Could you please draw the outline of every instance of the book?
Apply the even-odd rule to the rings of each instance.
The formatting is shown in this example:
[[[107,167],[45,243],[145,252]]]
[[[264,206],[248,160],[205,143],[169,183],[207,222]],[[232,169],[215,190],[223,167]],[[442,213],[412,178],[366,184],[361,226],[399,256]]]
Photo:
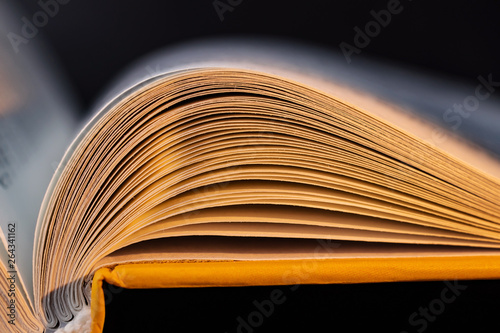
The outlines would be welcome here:
[[[500,278],[500,207],[500,182],[498,102],[493,94],[499,84],[491,74],[480,75],[474,89],[378,62],[364,61],[348,66],[342,57],[302,45],[266,41],[209,40],[162,51],[131,66],[97,103],[92,116],[78,125],[67,84],[60,79],[42,51],[16,53],[9,41],[2,39],[0,69],[2,81],[0,179],[2,296],[2,331],[24,332],[41,331],[102,331],[105,315],[103,282],[126,288],[154,288],[318,284]],[[431,122],[432,114],[440,120],[442,127]],[[454,100],[462,106],[453,109]],[[26,46],[35,48],[37,40]]]

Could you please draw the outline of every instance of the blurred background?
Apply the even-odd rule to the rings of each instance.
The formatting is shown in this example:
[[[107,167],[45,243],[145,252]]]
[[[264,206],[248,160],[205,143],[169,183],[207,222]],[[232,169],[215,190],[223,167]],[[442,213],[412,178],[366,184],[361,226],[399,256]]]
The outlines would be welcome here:
[[[66,76],[84,117],[99,96],[125,68],[139,58],[156,50],[183,42],[206,37],[229,36],[277,37],[317,45],[337,53],[342,52],[339,46],[343,42],[355,46],[355,26],[363,29],[376,13],[396,5],[398,1],[292,1],[236,0],[162,1],[60,0],[59,8],[38,31],[37,39],[42,40]],[[484,331],[494,326],[498,329],[500,325],[496,320],[500,309],[500,281],[466,281],[467,289],[438,315],[426,320],[427,325],[409,323],[409,317],[438,298],[446,284],[439,282],[427,282],[303,287],[289,296],[287,302],[259,326],[239,330],[245,332],[295,331],[306,329],[335,331],[379,329],[394,332],[411,332]],[[355,53],[351,54],[352,62],[362,56],[411,67],[417,70],[476,85],[478,76],[491,74],[494,81],[500,81],[500,1],[457,1],[401,0],[397,14],[391,15],[391,21]],[[174,290],[109,292],[110,298],[105,332],[151,330],[155,324],[159,331],[189,332],[195,330],[233,332],[238,330],[237,316],[244,317],[256,309],[252,301],[267,299],[271,289],[251,288],[178,291]],[[10,18],[21,32],[23,15],[31,20],[42,7],[37,0],[0,0],[17,4],[21,16]],[[20,51],[26,45],[19,44]],[[153,326],[145,326],[148,320]]]
[[[374,1],[339,1],[315,0],[309,1],[215,0],[161,1],[61,0],[59,11],[38,32],[50,46],[57,61],[66,73],[85,111],[118,73],[135,60],[153,51],[179,43],[205,37],[251,35],[255,36],[278,37],[314,44],[340,52],[339,44],[345,42],[354,46],[355,26],[364,30],[365,24],[374,19],[371,11],[378,12],[388,7],[390,0]],[[352,62],[359,56],[375,57],[392,62],[415,66],[418,70],[428,70],[460,80],[476,82],[477,76],[493,73],[493,77],[500,77],[500,1],[452,1],[401,0],[398,14],[392,15],[391,20],[361,51],[360,55],[353,53]],[[41,9],[37,0],[6,0],[19,5],[29,19]],[[19,27],[23,24],[19,16]]]

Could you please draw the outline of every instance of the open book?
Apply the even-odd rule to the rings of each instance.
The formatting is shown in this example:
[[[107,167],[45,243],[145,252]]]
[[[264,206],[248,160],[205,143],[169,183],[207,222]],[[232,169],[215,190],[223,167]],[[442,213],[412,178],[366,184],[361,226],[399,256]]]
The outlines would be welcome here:
[[[232,40],[201,43],[164,51],[145,60],[123,75],[101,101],[92,116],[75,134],[74,108],[46,62],[12,55],[8,44],[1,47],[0,162],[0,255],[2,307],[0,330],[16,332],[53,331],[58,329],[100,332],[104,321],[103,281],[126,288],[154,288],[265,285],[500,278],[500,189],[499,132],[493,125],[500,116],[492,91],[498,85],[491,76],[481,76],[475,91],[405,70],[362,60],[359,65],[347,65],[341,56],[295,45]],[[462,111],[473,116],[460,118],[462,113],[445,111],[476,92],[480,112],[468,105]],[[444,119],[446,128],[437,127],[416,114]],[[450,128],[477,141],[472,143],[456,136]]]

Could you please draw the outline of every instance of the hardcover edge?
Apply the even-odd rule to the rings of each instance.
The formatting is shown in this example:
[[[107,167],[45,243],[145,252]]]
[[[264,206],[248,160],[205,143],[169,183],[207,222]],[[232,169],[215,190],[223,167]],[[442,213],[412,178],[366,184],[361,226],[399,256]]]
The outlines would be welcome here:
[[[343,284],[423,281],[500,279],[500,256],[457,256],[450,257],[373,258],[319,259],[247,261],[163,262],[155,263],[149,262],[118,265],[112,268],[106,267],[98,269],[94,274],[91,293],[91,333],[101,333],[104,327],[105,313],[105,298],[102,286],[104,281],[115,286],[132,289],[167,288],[226,287],[309,284]]]

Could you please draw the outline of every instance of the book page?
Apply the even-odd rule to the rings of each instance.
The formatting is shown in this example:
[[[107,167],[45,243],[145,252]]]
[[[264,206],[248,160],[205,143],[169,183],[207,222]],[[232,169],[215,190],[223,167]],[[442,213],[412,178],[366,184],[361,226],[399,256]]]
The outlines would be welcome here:
[[[208,236],[206,237],[174,237],[170,239],[164,239],[152,240],[135,244],[117,251],[98,262],[96,268],[124,263],[162,261],[192,261],[243,260],[271,260],[304,259],[353,258],[409,257],[442,256],[468,256],[485,255],[498,256],[498,250],[474,248],[465,250],[459,247],[406,245],[385,243],[353,242],[338,240],[290,239],[281,239],[250,237],[220,237]]]
[[[103,114],[102,110],[108,109],[111,100],[124,98],[126,90],[135,91],[153,78],[195,68],[232,68],[262,72],[296,81],[342,100],[400,128],[430,145],[446,151],[455,157],[495,177],[500,179],[500,132],[495,124],[500,123],[500,98],[488,90],[487,82],[498,80],[487,73],[478,76],[476,83],[457,82],[418,70],[367,59],[361,57],[356,63],[348,64],[340,53],[334,52],[308,45],[270,39],[257,40],[248,38],[236,39],[209,39],[186,43],[157,52],[138,61],[120,76],[98,102],[92,115]],[[488,98],[482,98],[474,111],[465,111],[458,113],[455,106],[467,103],[479,89]]]

